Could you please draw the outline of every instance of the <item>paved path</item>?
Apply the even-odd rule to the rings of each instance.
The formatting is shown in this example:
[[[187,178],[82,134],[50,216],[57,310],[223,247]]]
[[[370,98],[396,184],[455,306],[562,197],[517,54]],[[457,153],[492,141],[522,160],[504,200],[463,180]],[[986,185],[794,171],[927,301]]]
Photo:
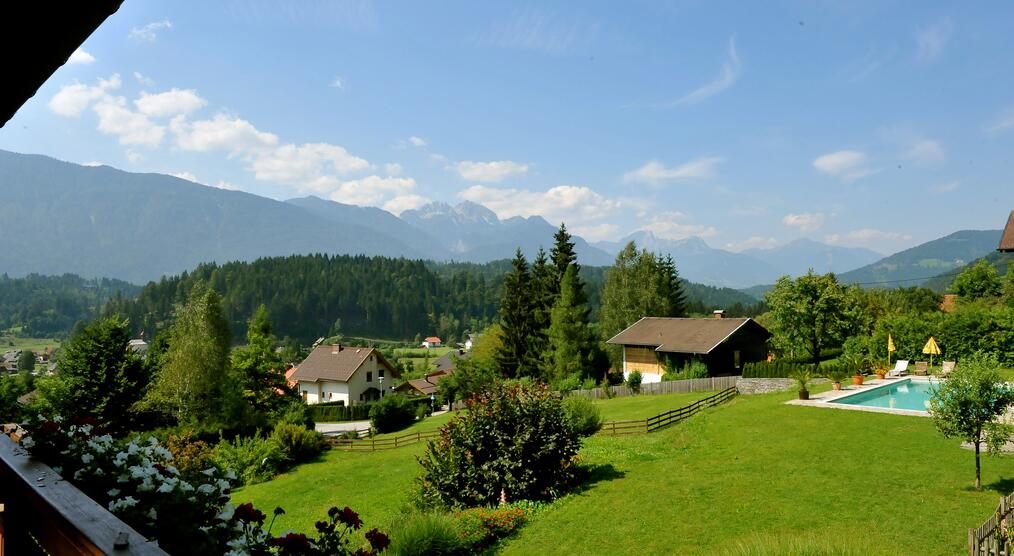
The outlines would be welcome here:
[[[338,435],[347,431],[355,431],[368,430],[370,427],[370,421],[348,421],[350,422],[328,423],[316,423],[314,428],[318,431],[326,435]]]

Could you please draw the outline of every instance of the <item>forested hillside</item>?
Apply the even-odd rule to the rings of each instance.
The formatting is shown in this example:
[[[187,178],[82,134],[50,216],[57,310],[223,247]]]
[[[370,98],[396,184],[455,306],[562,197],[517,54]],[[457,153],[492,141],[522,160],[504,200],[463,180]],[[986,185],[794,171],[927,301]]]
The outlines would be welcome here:
[[[503,277],[510,267],[508,260],[483,264],[426,262],[382,257],[313,255],[266,258],[251,262],[201,265],[191,272],[147,284],[135,299],[113,300],[106,306],[106,313],[119,313],[129,318],[135,333],[145,330],[148,337],[166,327],[174,305],[182,301],[197,282],[204,281],[223,296],[225,313],[235,337],[242,337],[249,317],[261,302],[267,306],[277,335],[306,343],[330,334],[395,339],[412,339],[418,334],[435,334],[447,341],[460,340],[466,333],[480,330],[496,319],[502,295]],[[720,306],[739,314],[752,312],[751,297],[734,290],[685,283],[689,310],[701,312]],[[606,269],[599,267],[582,267],[581,276],[586,281],[593,320],[598,311]]]
[[[0,331],[15,328],[19,335],[33,337],[52,337],[68,333],[78,321],[90,320],[98,314],[107,301],[120,297],[129,298],[137,294],[141,287],[119,280],[107,279],[85,279],[73,274],[65,274],[61,276],[44,276],[32,274],[22,278],[11,278],[4,274],[0,278]]]

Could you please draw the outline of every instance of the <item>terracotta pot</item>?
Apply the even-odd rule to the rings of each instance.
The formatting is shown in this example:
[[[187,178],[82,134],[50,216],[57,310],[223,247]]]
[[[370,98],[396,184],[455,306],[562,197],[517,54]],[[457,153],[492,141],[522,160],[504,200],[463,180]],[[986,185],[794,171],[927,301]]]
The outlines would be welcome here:
[[[842,387],[840,382],[833,382],[833,389],[837,391],[840,390],[841,390]]]
[[[809,398],[809,394],[808,390],[804,389],[798,391],[798,398],[801,400],[808,400]]]
[[[881,380],[884,380],[886,376],[886,373],[883,373],[880,372],[876,373],[877,378]]]
[[[862,385],[864,380],[864,379],[862,375],[856,375],[852,377],[852,383],[855,385]]]

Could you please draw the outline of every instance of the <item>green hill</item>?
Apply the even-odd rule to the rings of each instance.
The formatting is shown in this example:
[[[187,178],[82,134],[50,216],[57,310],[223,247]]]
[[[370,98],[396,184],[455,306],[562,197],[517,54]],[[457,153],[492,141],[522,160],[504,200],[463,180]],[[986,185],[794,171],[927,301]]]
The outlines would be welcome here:
[[[963,230],[894,254],[871,264],[839,275],[839,280],[844,283],[857,283],[867,285],[881,285],[885,287],[903,287],[919,285],[939,275],[952,272],[979,258],[987,255],[995,250],[1001,235],[1001,230]]]
[[[943,293],[947,292],[955,277],[964,267],[959,268],[932,278],[926,281],[923,286],[938,292]],[[1014,254],[994,252],[982,258],[995,266],[1002,277],[1007,272],[1010,264],[1014,261]],[[969,262],[967,266],[975,264],[979,259]]]

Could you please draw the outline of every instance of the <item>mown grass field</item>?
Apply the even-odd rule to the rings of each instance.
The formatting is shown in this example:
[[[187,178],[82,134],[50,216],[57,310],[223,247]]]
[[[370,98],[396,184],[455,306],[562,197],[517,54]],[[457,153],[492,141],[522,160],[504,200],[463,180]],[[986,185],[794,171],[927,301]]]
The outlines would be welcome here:
[[[620,437],[595,437],[585,440],[581,461],[597,468],[598,481],[558,501],[501,548],[504,554],[782,554],[792,545],[832,547],[823,552],[794,551],[799,554],[956,554],[964,552],[968,528],[979,525],[993,510],[1000,494],[1014,490],[1014,457],[983,458],[983,492],[973,491],[974,455],[941,436],[927,418],[784,405],[795,393],[743,396],[658,433]],[[234,493],[235,502],[252,501],[261,508],[286,507],[275,528],[309,531],[330,505],[349,505],[361,513],[368,527],[390,525],[408,505],[418,467],[414,457],[424,449],[422,444],[376,453],[328,452],[320,462],[303,465],[267,483],[243,488]],[[600,401],[608,419],[641,418],[657,413],[658,395]]]
[[[446,345],[445,347],[428,348],[401,348],[394,350],[394,355],[402,359],[411,361],[414,370],[421,376],[432,370],[432,365],[435,360],[445,354],[455,349]]]
[[[38,351],[42,351],[49,347],[56,348],[60,347],[60,341],[48,338],[25,338],[10,336],[0,336],[0,353],[4,352],[11,349],[16,349]]]

